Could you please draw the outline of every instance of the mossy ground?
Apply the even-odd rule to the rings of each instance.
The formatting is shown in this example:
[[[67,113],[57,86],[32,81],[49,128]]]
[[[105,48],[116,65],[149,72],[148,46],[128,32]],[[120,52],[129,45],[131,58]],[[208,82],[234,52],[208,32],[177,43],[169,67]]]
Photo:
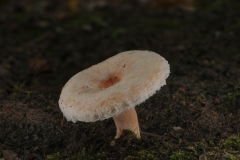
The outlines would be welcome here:
[[[35,2],[26,0],[15,1],[11,0],[2,5],[0,17],[0,146],[0,158],[3,157],[3,151],[10,150],[15,152],[20,159],[94,159],[152,160],[157,159],[188,160],[223,159],[235,160],[240,159],[240,51],[239,43],[240,31],[240,3],[235,0],[230,1],[222,0],[211,2],[199,1],[194,12],[187,12],[177,9],[158,9],[147,6],[134,7],[130,5],[107,6],[89,11],[83,10],[74,13],[67,9],[65,2],[40,0]],[[156,136],[142,135],[142,140],[137,140],[130,132],[126,132],[124,136],[115,142],[114,146],[109,145],[115,134],[115,126],[112,119],[90,123],[79,122],[75,123],[65,121],[61,124],[63,117],[58,105],[58,100],[61,89],[68,79],[76,73],[122,51],[135,49],[155,51],[167,59],[171,67],[171,73],[166,85],[147,101],[136,107],[141,130],[155,135]]]

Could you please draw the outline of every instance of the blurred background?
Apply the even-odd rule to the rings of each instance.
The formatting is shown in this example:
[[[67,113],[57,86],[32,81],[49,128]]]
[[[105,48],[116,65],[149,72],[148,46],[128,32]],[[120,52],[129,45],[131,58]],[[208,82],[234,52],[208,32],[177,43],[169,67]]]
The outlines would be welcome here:
[[[222,30],[226,29],[226,25],[235,22],[228,17],[234,15],[228,11],[234,9],[230,7],[237,7],[231,2],[220,0],[215,2],[187,0],[135,0],[131,1],[121,0],[74,0],[52,1],[10,0],[6,2],[1,2],[0,25],[0,34],[1,60],[0,70],[2,74],[13,76],[15,82],[24,83],[24,86],[34,86],[34,81],[30,80],[28,81],[24,75],[35,74],[52,71],[61,72],[57,74],[59,83],[51,82],[58,87],[56,84],[61,86],[72,74],[77,72],[122,51],[134,49],[138,49],[151,50],[167,56],[166,58],[175,57],[172,53],[189,52],[189,48],[192,48],[191,54],[197,54],[202,50],[206,51],[210,44],[205,41],[210,39],[200,40],[205,36],[213,36],[217,38],[222,35]],[[195,52],[194,46],[201,48]],[[46,84],[41,86],[52,86],[53,84]],[[19,66],[25,68],[19,70]],[[47,79],[42,82],[47,83]]]

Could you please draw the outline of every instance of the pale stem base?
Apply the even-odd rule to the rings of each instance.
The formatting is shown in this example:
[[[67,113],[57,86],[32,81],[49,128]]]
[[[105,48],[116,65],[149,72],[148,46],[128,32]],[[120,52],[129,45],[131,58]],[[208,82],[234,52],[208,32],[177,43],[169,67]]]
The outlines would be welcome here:
[[[116,139],[122,136],[123,130],[129,130],[135,133],[138,139],[140,139],[141,138],[137,114],[135,108],[132,108],[123,112],[117,116],[113,117],[115,124],[117,129],[115,139]]]

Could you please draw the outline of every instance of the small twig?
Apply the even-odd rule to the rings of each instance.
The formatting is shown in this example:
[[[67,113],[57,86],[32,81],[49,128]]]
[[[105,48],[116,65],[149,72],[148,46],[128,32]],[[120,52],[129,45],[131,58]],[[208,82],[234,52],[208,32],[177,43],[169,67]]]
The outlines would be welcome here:
[[[142,132],[143,131],[139,132],[143,135],[156,137],[161,138],[163,138],[159,135],[153,134],[152,133]]]
[[[3,76],[1,74],[0,77],[7,85],[6,84],[5,88],[8,92],[12,92],[12,88],[14,88],[14,84],[12,83]],[[9,87],[8,88],[8,86],[9,86]]]
[[[62,126],[64,126],[64,122],[65,118],[63,117],[62,116],[61,125]]]
[[[14,87],[14,83],[13,85],[11,82],[1,75],[0,74],[0,78],[6,82],[10,87]]]
[[[33,45],[39,42],[44,40],[45,39],[46,39],[51,36],[52,36],[52,33],[51,32],[47,32],[41,35],[42,36],[36,37],[36,38],[32,40],[27,43],[28,45],[30,45],[28,44]]]
[[[56,127],[63,135],[64,133],[59,127]]]
[[[240,151],[236,151],[226,150],[226,152],[232,154],[236,154],[240,153]]]
[[[43,34],[38,37],[35,38],[31,40],[19,47],[15,48],[8,48],[8,50],[17,52],[21,52],[24,48],[33,46],[34,45],[37,43],[42,41],[52,36],[53,34],[51,32],[47,32]]]

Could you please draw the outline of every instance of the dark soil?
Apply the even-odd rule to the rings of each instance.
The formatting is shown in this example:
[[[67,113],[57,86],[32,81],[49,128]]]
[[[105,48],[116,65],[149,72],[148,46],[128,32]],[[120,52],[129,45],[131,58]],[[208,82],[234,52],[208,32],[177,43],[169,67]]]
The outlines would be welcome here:
[[[105,159],[114,160],[123,159],[127,160],[140,159],[188,159],[192,160],[221,159],[240,159],[240,14],[240,3],[236,0],[220,0],[209,3],[202,1],[197,3],[195,12],[190,12],[175,8],[153,8],[148,5],[139,5],[126,3],[115,5],[100,5],[76,8],[61,1],[46,1],[10,0],[5,3],[1,2],[0,27],[0,158],[13,159],[17,157],[21,159]],[[63,116],[58,105],[58,99],[62,88],[68,79],[76,73],[108,58],[120,52],[128,50],[150,50],[158,53],[167,59],[171,68],[171,73],[167,81],[167,85],[145,102],[136,107],[141,130],[150,134],[142,134],[142,140],[137,140],[132,133],[128,132],[121,138],[116,141],[114,146],[109,145],[115,134],[115,126],[112,119],[90,123],[79,122],[75,123],[63,121]]]

